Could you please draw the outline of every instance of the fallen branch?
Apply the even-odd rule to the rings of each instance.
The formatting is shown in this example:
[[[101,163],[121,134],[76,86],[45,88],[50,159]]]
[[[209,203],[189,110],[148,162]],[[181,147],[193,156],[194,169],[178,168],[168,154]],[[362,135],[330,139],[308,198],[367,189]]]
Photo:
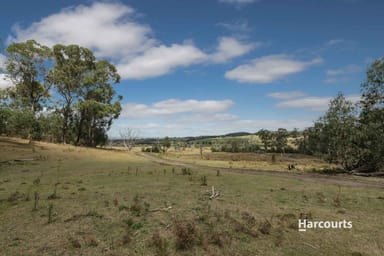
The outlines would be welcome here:
[[[149,210],[149,212],[165,211],[170,211],[168,210],[172,209],[172,206],[168,206],[170,207],[158,208],[157,208]]]
[[[212,189],[211,196],[210,195],[209,199],[213,199],[220,196],[220,192],[219,191],[215,191],[214,185],[213,187],[212,185]]]
[[[308,246],[314,249],[319,249],[319,248],[309,243],[305,242],[303,242],[303,244]]]

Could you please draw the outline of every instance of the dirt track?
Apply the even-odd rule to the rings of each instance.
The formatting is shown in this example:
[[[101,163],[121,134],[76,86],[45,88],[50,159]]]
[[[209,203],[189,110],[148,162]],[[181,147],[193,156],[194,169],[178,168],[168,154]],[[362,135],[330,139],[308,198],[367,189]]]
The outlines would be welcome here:
[[[310,173],[296,173],[284,171],[271,171],[251,169],[240,169],[217,167],[187,163],[173,160],[163,159],[154,156],[146,153],[138,152],[137,151],[136,155],[143,157],[152,162],[164,165],[178,166],[183,167],[198,168],[202,168],[215,170],[219,170],[222,172],[228,172],[248,174],[255,175],[262,175],[286,178],[296,179],[304,181],[321,183],[352,187],[371,188],[380,189],[384,189],[384,178],[359,177],[351,175],[345,174],[339,174],[333,175]]]

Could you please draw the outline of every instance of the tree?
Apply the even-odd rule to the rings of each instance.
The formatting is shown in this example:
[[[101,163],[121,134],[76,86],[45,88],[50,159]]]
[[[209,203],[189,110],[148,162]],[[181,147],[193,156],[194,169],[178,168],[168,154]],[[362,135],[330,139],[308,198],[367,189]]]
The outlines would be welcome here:
[[[60,105],[62,105],[60,109],[63,115],[62,134],[62,141],[65,145],[67,141],[68,130],[73,123],[73,110],[76,99],[79,95],[81,90],[89,80],[89,70],[94,68],[95,57],[93,55],[91,51],[85,48],[74,45],[65,46],[60,44],[58,44],[53,47],[54,66],[49,73],[49,81],[54,84],[58,93],[61,97]]]
[[[330,101],[329,108],[325,115],[318,120],[321,126],[318,124],[320,134],[318,143],[324,143],[327,159],[331,162],[341,164],[346,170],[350,170],[354,168],[358,165],[360,151],[358,147],[358,141],[359,131],[357,127],[358,122],[356,108],[351,101],[347,100],[341,92],[335,98]]]
[[[138,133],[136,130],[129,128],[123,128],[125,129],[120,129],[119,134],[121,139],[122,139],[124,147],[128,149],[130,151],[136,143],[136,142],[138,138]]]
[[[163,147],[163,151],[166,152],[171,146],[171,142],[168,136],[166,136],[163,140],[163,144],[162,142]]]
[[[285,153],[285,149],[287,146],[287,141],[289,134],[287,130],[283,128],[279,128],[275,133],[274,136],[275,138],[274,143],[277,151],[280,152]]]
[[[61,97],[61,112],[63,116],[62,133],[62,142],[66,143],[69,138],[76,144],[84,144],[90,146],[94,146],[103,144],[107,141],[107,137],[106,133],[112,124],[112,120],[117,118],[121,111],[121,107],[120,102],[123,97],[119,96],[116,97],[116,93],[111,84],[120,82],[120,78],[115,67],[106,60],[97,61],[93,54],[89,49],[74,45],[65,46],[58,44],[53,47],[53,53],[55,64],[49,74],[49,81],[55,85],[58,93]]]
[[[95,69],[90,71],[89,79],[90,81],[84,84],[84,87],[80,89],[78,104],[76,105],[77,121],[76,130],[77,128],[77,136],[76,143],[78,145],[82,136],[87,146],[104,145],[107,139],[106,134],[112,124],[112,120],[118,118],[121,111],[121,107],[120,102],[122,97],[117,95],[117,99],[114,98],[116,93],[111,84],[112,83],[118,83],[120,78],[115,67],[107,61],[104,60],[95,62]]]
[[[265,152],[266,151],[268,151],[270,147],[271,148],[273,143],[273,139],[272,132],[269,131],[264,129],[262,129],[258,131],[257,134],[260,138],[263,144]]]
[[[50,84],[46,81],[47,70],[47,66],[51,56],[51,50],[46,46],[41,45],[33,40],[27,40],[29,41],[18,43],[14,43],[5,48],[8,55],[8,60],[6,66],[8,76],[15,86],[15,87],[9,90],[11,99],[14,106],[30,109],[33,113],[42,110],[43,104],[49,97]]]
[[[363,151],[363,155],[361,161],[361,165],[369,165],[374,170],[384,169],[384,123],[384,57],[373,62],[367,72],[367,80],[361,85],[362,93],[360,121],[361,137],[361,146]]]

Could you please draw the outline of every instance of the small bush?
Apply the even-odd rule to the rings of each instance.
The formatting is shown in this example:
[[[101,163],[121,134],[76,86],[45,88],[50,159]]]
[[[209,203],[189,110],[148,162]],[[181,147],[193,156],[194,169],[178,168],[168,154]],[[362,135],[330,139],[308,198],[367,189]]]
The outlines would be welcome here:
[[[190,222],[186,221],[176,220],[174,223],[174,234],[176,237],[175,245],[176,243],[176,248],[180,250],[190,249],[191,248],[199,242],[200,238],[200,234],[199,230],[194,221],[190,221]]]

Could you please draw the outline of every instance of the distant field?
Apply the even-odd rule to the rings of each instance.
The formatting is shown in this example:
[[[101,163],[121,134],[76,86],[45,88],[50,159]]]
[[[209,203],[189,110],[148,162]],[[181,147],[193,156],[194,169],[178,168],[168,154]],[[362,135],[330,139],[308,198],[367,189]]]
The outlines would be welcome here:
[[[201,157],[199,148],[188,148],[185,150],[174,150],[172,149],[168,150],[166,154],[160,154],[159,157],[169,159],[179,160],[185,162],[214,167],[237,168],[261,170],[280,171],[288,170],[288,165],[293,163],[296,167],[296,170],[291,170],[297,172],[318,171],[336,168],[339,166],[330,164],[319,158],[297,154],[263,153],[237,153],[215,152],[211,152],[210,148],[204,147],[202,157]]]
[[[384,192],[382,180],[357,177],[349,177],[346,186],[337,186],[318,180],[304,181],[295,176],[287,177],[220,172],[215,167],[185,167],[155,162],[134,152],[123,152],[101,149],[93,149],[36,142],[29,146],[27,141],[0,137],[0,255],[383,255],[384,247],[382,240],[384,236]],[[227,168],[231,160],[232,168],[242,167],[243,163],[254,161],[251,155],[233,155],[240,159],[231,159],[231,154],[212,154],[207,151],[202,154],[209,159],[198,160],[199,152],[192,151],[178,156],[176,152],[169,152],[166,158],[199,163],[224,163]],[[297,222],[299,217],[314,220],[347,220],[353,222],[353,229],[320,229],[297,232]],[[315,159],[287,159],[277,156],[276,170],[289,162],[297,161],[299,166],[321,166],[325,164]],[[210,199],[212,186],[221,193],[214,199]],[[269,164],[269,155],[265,155],[265,159],[256,159]]]

